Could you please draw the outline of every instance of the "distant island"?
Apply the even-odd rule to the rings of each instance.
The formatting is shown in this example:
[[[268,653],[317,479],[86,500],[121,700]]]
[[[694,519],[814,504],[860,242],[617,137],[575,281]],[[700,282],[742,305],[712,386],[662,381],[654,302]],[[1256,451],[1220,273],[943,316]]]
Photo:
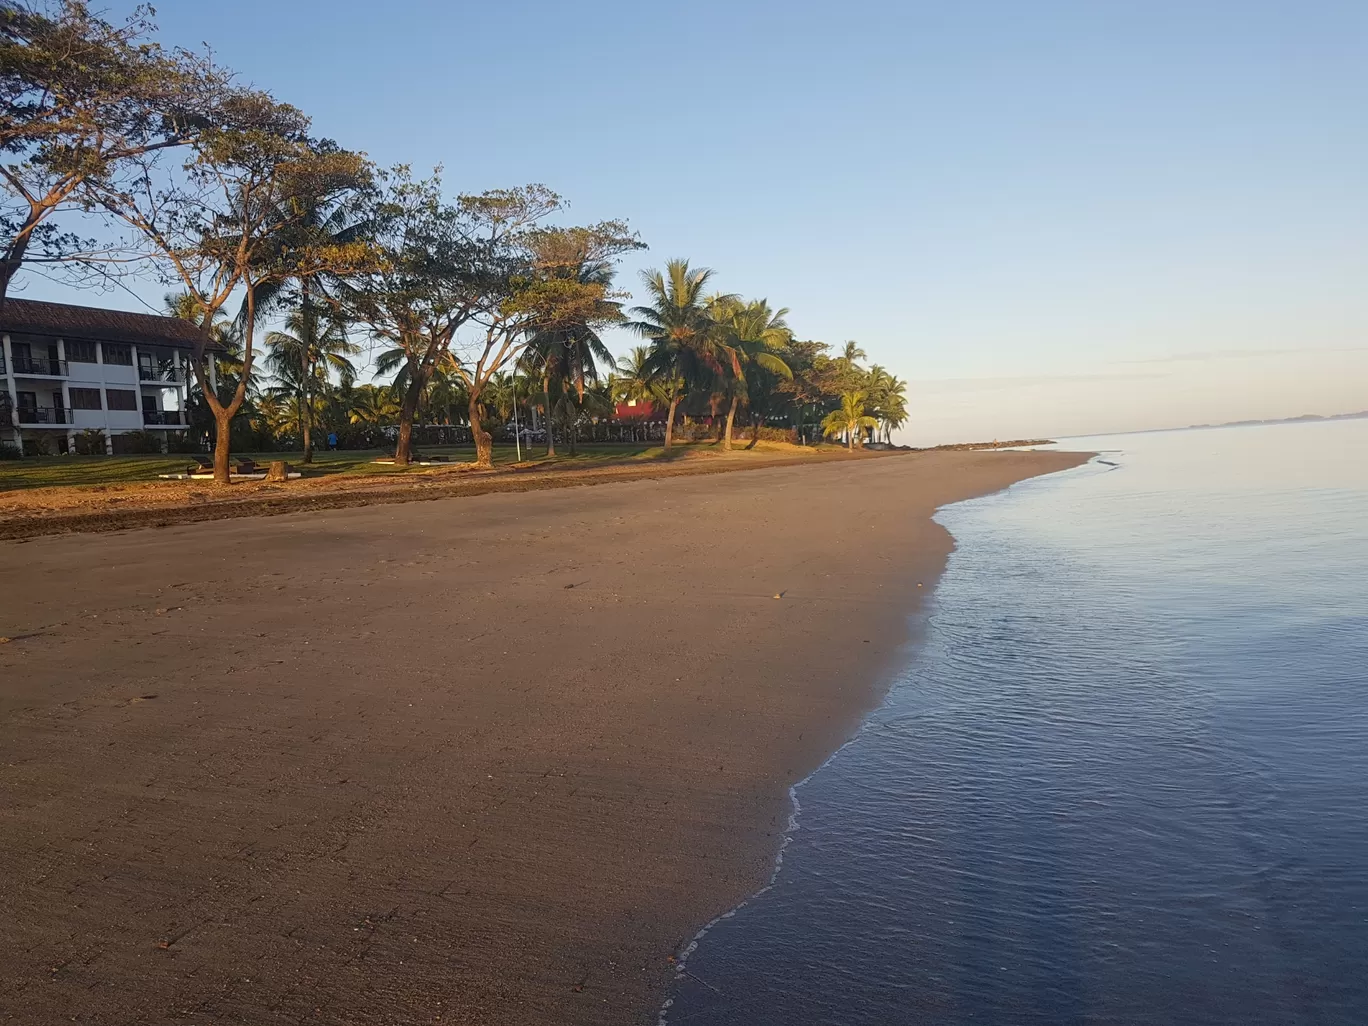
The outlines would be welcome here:
[[[1368,410],[1358,412],[1330,415],[1305,414],[1300,416],[1280,419],[1252,419],[1210,424],[1194,424],[1183,427],[1171,427],[1101,432],[1061,437],[1082,438],[1192,430],[1215,429],[1242,426],[1252,426],[1346,420],[1368,418]],[[1031,443],[1004,443],[1008,444],[1033,444]]]
[[[1332,421],[1353,419],[1368,418],[1368,410],[1357,412],[1333,415],[1327,415],[1305,414],[1300,416],[1279,419],[1263,420],[1255,419],[1234,421],[1215,424],[1198,424],[1190,425],[1188,429],[1201,429],[1245,426],[1266,425],[1321,421]]]

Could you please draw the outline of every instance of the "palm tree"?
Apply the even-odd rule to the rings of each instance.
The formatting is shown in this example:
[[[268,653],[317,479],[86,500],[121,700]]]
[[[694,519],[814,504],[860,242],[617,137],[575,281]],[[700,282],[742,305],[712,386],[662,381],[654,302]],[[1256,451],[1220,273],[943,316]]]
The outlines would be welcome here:
[[[613,381],[616,386],[614,397],[623,401],[649,403],[652,407],[677,405],[684,392],[684,382],[678,378],[663,378],[653,371],[650,346],[638,346],[632,348],[627,356],[618,361]]]
[[[841,355],[837,359],[843,363],[846,368],[851,369],[855,368],[860,360],[867,358],[866,352],[853,340],[847,340],[844,344]]]
[[[641,276],[647,288],[650,305],[634,307],[631,312],[637,319],[625,325],[650,342],[649,373],[658,380],[669,385],[669,407],[665,438],[665,449],[671,448],[674,420],[679,402],[690,388],[708,387],[722,376],[717,324],[710,315],[703,293],[714,273],[706,268],[691,269],[687,260],[674,259],[667,262],[665,271],[644,271]],[[716,302],[728,297],[714,296],[711,301]]]
[[[831,435],[846,434],[848,450],[853,451],[859,432],[866,428],[876,428],[879,422],[866,412],[867,394],[861,390],[842,393],[840,407],[827,415],[823,420],[822,428],[825,433]]]
[[[354,387],[351,393],[351,399],[348,417],[349,423],[378,429],[393,425],[400,415],[401,405],[392,388],[368,383]]]
[[[649,367],[650,349],[646,346],[636,346],[631,349],[627,355],[616,362],[612,379],[616,387],[615,398],[625,401],[651,401],[659,398],[658,381],[651,375]]]
[[[291,376],[304,388],[300,409],[311,406],[312,383],[318,378],[319,347],[327,344],[319,332],[326,322],[325,335],[337,330],[345,342],[347,330],[336,319],[324,316],[316,297],[328,298],[330,285],[337,286],[337,279],[327,280],[302,271],[292,276],[275,278],[257,287],[250,297],[260,313],[277,312],[285,308],[293,311],[286,323],[286,331],[294,333],[299,344],[291,351],[300,361],[299,374]],[[273,258],[288,262],[293,252],[309,246],[330,247],[362,244],[372,226],[351,204],[326,202],[307,192],[284,201],[297,208],[288,219],[293,227],[288,234],[274,240]],[[312,463],[312,439],[309,422],[303,424],[303,463]],[[236,323],[239,327],[245,322],[249,297],[244,297]],[[278,356],[271,369],[279,377],[282,364]],[[348,352],[353,355],[361,351],[354,346]],[[284,333],[269,333],[266,340],[269,346],[271,336]]]
[[[294,397],[297,403],[304,464],[313,462],[312,427],[315,420],[315,399],[329,380],[331,372],[336,372],[345,385],[355,380],[356,369],[348,357],[360,353],[360,347],[348,340],[344,327],[334,318],[326,317],[319,305],[306,299],[286,319],[283,331],[268,332],[264,340],[268,348],[267,365],[286,393]]]
[[[884,440],[891,443],[891,431],[902,426],[907,421],[906,396],[907,383],[896,377],[879,365],[873,365],[867,374],[865,390],[868,394],[870,412],[880,423]]]
[[[766,299],[760,299],[744,304],[729,297],[724,297],[710,306],[718,323],[721,340],[718,344],[726,358],[727,386],[730,396],[723,442],[724,450],[731,450],[735,415],[742,398],[748,395],[747,368],[758,368],[788,379],[792,379],[792,371],[777,354],[793,336],[784,319],[789,310],[771,311]]]

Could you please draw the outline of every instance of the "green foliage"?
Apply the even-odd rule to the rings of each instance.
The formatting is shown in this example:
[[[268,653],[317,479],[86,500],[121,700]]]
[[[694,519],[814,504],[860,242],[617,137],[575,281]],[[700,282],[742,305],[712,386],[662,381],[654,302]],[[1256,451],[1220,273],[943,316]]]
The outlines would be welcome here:
[[[106,455],[106,437],[103,430],[90,428],[81,431],[76,434],[74,442],[75,453],[79,455]]]
[[[158,454],[165,452],[165,440],[162,434],[144,430],[139,430],[115,434],[111,439],[115,452],[121,454],[139,455]]]
[[[845,436],[848,448],[853,450],[862,440],[864,430],[877,428],[879,422],[867,412],[867,393],[858,390],[844,393],[840,396],[840,406],[828,414],[822,421],[822,428],[825,434],[833,436]]]
[[[0,442],[0,460],[18,460],[24,457],[18,446],[7,442]]]
[[[214,65],[210,55],[165,49],[147,39],[155,29],[150,6],[137,7],[122,24],[111,23],[80,0],[53,0],[49,3],[0,0],[0,155],[0,182],[9,201],[0,212],[0,303],[15,272],[26,262],[80,261],[110,273],[112,251],[54,227],[51,216],[60,209],[85,202],[87,189],[129,191],[173,148],[188,145],[209,130],[217,116],[240,91],[230,85],[230,74]]]

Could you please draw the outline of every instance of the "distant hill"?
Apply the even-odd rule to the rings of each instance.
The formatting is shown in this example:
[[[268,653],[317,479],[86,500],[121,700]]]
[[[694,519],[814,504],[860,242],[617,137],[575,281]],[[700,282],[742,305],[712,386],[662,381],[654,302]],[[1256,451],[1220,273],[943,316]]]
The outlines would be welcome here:
[[[1327,415],[1305,414],[1301,416],[1269,420],[1244,420],[1227,422],[1216,424],[1201,424],[1189,425],[1190,429],[1220,428],[1224,427],[1264,425],[1321,421],[1333,421],[1364,418],[1368,418],[1368,410],[1358,412],[1334,415]]]

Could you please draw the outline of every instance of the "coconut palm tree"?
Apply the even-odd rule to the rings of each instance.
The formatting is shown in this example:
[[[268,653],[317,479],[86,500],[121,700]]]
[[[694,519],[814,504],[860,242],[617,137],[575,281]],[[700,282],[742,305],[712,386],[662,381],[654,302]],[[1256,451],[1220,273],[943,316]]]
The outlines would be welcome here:
[[[843,363],[846,368],[853,369],[858,366],[858,361],[867,358],[866,352],[853,340],[847,340],[844,344],[841,354],[837,359]]]
[[[822,423],[822,430],[829,435],[846,435],[848,449],[853,451],[860,432],[867,428],[876,428],[879,422],[867,413],[866,407],[867,395],[864,391],[852,391],[841,394],[841,405],[825,417]]]
[[[627,356],[617,362],[614,380],[616,386],[614,398],[622,401],[647,402],[653,407],[677,405],[684,392],[684,382],[678,378],[663,378],[654,372],[651,359],[651,347],[638,346],[632,348]]]
[[[719,326],[719,348],[725,360],[726,387],[730,397],[723,440],[724,451],[732,448],[735,414],[742,399],[748,397],[747,371],[762,370],[790,380],[793,372],[777,354],[793,336],[784,319],[788,312],[785,307],[773,312],[764,298],[745,303],[724,297],[709,306]]]
[[[667,262],[665,271],[643,271],[642,278],[648,293],[649,305],[634,307],[630,313],[637,319],[625,325],[650,342],[649,373],[658,380],[670,384],[665,439],[666,450],[672,445],[674,419],[679,402],[690,388],[711,387],[723,374],[717,322],[709,314],[705,291],[713,275],[711,269],[690,267],[687,260],[674,259]],[[714,296],[711,301],[719,301],[729,297]]]
[[[348,339],[344,326],[335,318],[326,316],[319,304],[306,300],[286,318],[283,331],[268,332],[264,340],[268,349],[267,366],[280,383],[286,394],[293,396],[298,410],[304,464],[313,462],[312,427],[316,420],[316,400],[334,371],[345,385],[354,381],[357,369],[348,358],[359,353],[360,347]]]
[[[378,429],[394,425],[400,415],[401,405],[393,390],[389,387],[366,383],[355,387],[352,391],[348,419],[349,423]]]
[[[891,431],[902,426],[907,421],[906,394],[907,383],[893,375],[877,364],[869,369],[866,381],[869,411],[879,421],[884,441],[891,443]]]

